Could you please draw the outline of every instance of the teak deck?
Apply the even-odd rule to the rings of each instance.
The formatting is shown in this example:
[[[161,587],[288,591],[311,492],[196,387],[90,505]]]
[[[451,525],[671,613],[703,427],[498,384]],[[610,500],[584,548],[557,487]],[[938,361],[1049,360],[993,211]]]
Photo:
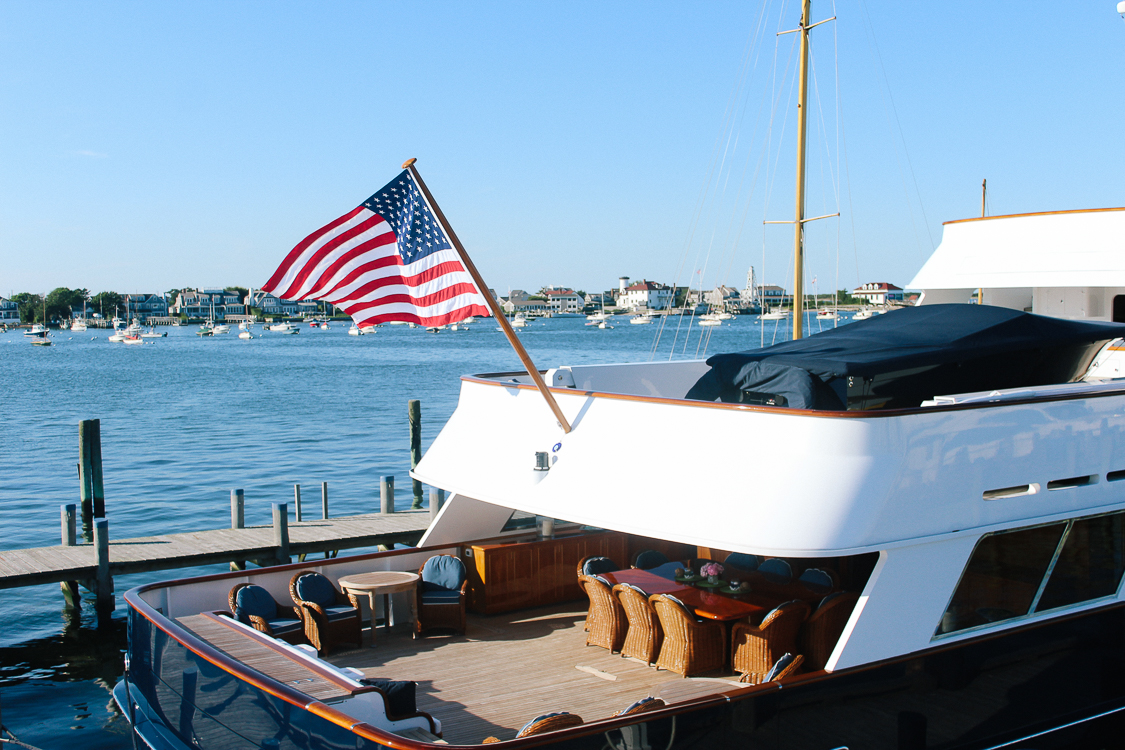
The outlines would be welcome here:
[[[111,540],[109,546],[110,576],[247,560],[270,558],[275,552],[272,526],[258,526],[242,529],[221,529],[128,539]],[[416,543],[430,524],[431,516],[428,509],[288,523],[289,547],[291,555],[323,553],[330,551],[397,543]],[[74,546],[58,546],[0,551],[0,589],[96,578],[95,546],[87,543]]]
[[[583,626],[586,610],[582,603],[571,603],[493,616],[469,615],[466,635],[436,636],[412,640],[408,633],[378,634],[376,646],[334,653],[329,660],[336,664],[362,669],[369,677],[417,681],[417,708],[441,720],[445,740],[452,744],[477,744],[489,736],[510,740],[524,724],[539,715],[554,711],[569,711],[588,721],[605,718],[650,694],[672,702],[737,688],[737,677],[716,673],[708,678],[723,677],[722,683],[714,679],[687,679],[594,646],[586,647]]]

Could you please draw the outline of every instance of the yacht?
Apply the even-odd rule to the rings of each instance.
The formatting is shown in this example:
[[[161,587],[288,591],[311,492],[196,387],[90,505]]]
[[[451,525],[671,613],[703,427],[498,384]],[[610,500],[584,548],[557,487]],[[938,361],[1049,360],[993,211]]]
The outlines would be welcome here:
[[[646,325],[651,324],[655,321],[655,317],[650,312],[645,314],[639,314],[630,318],[630,324],[635,325]]]
[[[29,337],[41,337],[47,335],[49,330],[46,325],[37,323],[38,324],[33,324],[29,330],[25,331],[23,335]]]
[[[212,333],[216,335],[229,333],[230,329],[230,326],[226,324],[217,323],[212,326]]]
[[[285,334],[298,334],[300,331],[299,326],[286,322],[276,323],[267,326],[267,330],[274,332]]]
[[[790,315],[790,311],[779,308],[773,308],[773,309],[758,316],[760,320],[786,320]]]

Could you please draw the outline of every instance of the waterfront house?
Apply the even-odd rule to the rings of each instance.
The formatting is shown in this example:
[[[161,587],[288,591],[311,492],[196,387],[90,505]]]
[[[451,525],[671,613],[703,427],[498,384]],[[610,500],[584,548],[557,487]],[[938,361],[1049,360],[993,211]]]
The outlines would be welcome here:
[[[0,323],[7,325],[19,325],[21,321],[19,311],[18,304],[11,300],[0,297]]]
[[[172,315],[182,315],[192,318],[209,318],[213,315],[216,320],[223,320],[229,316],[242,316],[246,314],[246,305],[237,291],[214,288],[201,288],[180,292],[170,309]]]
[[[547,302],[544,298],[531,296],[524,290],[517,289],[511,291],[507,298],[501,298],[501,306],[505,313],[509,315],[522,313],[526,314],[530,313],[537,314],[547,312]]]
[[[548,288],[543,293],[546,298],[546,302],[548,311],[555,314],[562,313],[578,313],[582,310],[583,302],[577,294],[572,290],[568,288]]]
[[[704,300],[714,311],[736,312],[742,307],[742,299],[740,291],[736,288],[724,285],[721,285],[704,293]]]
[[[164,317],[168,315],[169,306],[167,301],[163,295],[138,293],[139,294],[123,294],[124,301],[128,306],[129,314],[143,321],[153,317]]]
[[[774,285],[762,285],[759,289],[759,297],[763,310],[791,304],[792,298],[784,288]]]
[[[641,280],[621,290],[617,300],[617,306],[632,310],[644,309],[653,310],[661,310],[670,308],[675,294],[671,286],[646,280]],[[622,285],[627,281],[627,277],[622,277]]]
[[[852,292],[853,296],[863,299],[866,303],[874,305],[883,305],[893,302],[903,302],[903,289],[893,284],[885,282],[872,282],[863,285]]]

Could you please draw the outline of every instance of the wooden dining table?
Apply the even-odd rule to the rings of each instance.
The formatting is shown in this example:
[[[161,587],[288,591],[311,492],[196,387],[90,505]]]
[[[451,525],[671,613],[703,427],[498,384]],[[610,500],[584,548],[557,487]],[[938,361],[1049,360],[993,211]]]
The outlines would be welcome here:
[[[645,570],[627,569],[599,575],[611,584],[628,583],[636,586],[649,595],[664,594],[673,596],[681,601],[698,616],[713,620],[727,622],[762,615],[773,607],[752,594],[727,595],[694,587],[688,582],[671,580]]]

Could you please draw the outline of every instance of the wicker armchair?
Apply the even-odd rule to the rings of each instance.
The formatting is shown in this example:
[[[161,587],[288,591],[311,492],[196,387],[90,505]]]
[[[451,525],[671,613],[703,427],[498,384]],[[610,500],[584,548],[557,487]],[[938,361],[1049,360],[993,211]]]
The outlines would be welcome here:
[[[657,710],[666,706],[666,702],[662,699],[649,696],[636,701],[629,706],[613,714],[614,717],[635,715]]]
[[[620,651],[625,640],[628,622],[621,605],[613,595],[608,582],[597,576],[584,575],[579,577],[580,582],[590,599],[590,604],[587,618],[588,632],[586,645],[597,645],[608,649],[612,652]]]
[[[657,550],[645,550],[638,553],[635,557],[631,567],[635,569],[642,569],[647,570],[661,566],[669,562],[667,556],[663,553]]]
[[[621,656],[640,659],[651,665],[657,660],[663,640],[663,633],[656,612],[644,591],[632,584],[622,583],[613,587],[612,591],[625,613],[628,623],[627,633],[621,649]]]
[[[649,600],[654,607],[664,634],[664,638],[655,666],[680,674],[685,677],[722,669],[726,664],[726,647],[725,629],[722,623],[713,621],[697,621],[693,614],[680,600],[666,594],[655,594]]]
[[[609,557],[599,556],[589,556],[582,559],[577,566],[577,575],[598,575],[605,573],[613,572],[621,569],[621,567]]]
[[[459,558],[448,555],[430,557],[419,569],[421,583],[417,590],[417,617],[414,636],[418,637],[427,629],[449,629],[464,634],[466,627],[466,592],[468,581],[465,566]]]
[[[516,739],[579,726],[584,723],[580,716],[566,712],[557,712],[539,716],[527,723],[516,735]],[[484,739],[482,744],[488,744],[500,742],[495,736]]]
[[[766,615],[758,626],[743,621],[735,624],[732,631],[732,665],[734,670],[744,675],[743,681],[756,684],[761,682],[773,666],[784,654],[795,652],[798,629],[808,616],[810,609],[808,604],[798,601],[791,601],[780,605]]]
[[[804,656],[786,653],[778,660],[762,680],[763,683],[778,681],[782,680],[789,676],[798,672],[804,660]],[[748,682],[749,675],[744,675],[740,678],[740,682]]]
[[[279,604],[266,589],[255,584],[241,583],[233,587],[228,594],[229,608],[235,619],[270,636],[294,644],[305,643],[302,620],[296,608]]]
[[[354,596],[340,592],[330,580],[318,572],[306,570],[296,573],[290,580],[289,591],[303,622],[305,636],[321,655],[328,653],[340,643],[354,643],[361,646],[362,640],[361,612],[358,600]]]
[[[816,609],[800,629],[798,642],[801,653],[805,656],[806,668],[811,671],[823,669],[845,626],[859,597],[857,592],[837,592],[824,598]]]

